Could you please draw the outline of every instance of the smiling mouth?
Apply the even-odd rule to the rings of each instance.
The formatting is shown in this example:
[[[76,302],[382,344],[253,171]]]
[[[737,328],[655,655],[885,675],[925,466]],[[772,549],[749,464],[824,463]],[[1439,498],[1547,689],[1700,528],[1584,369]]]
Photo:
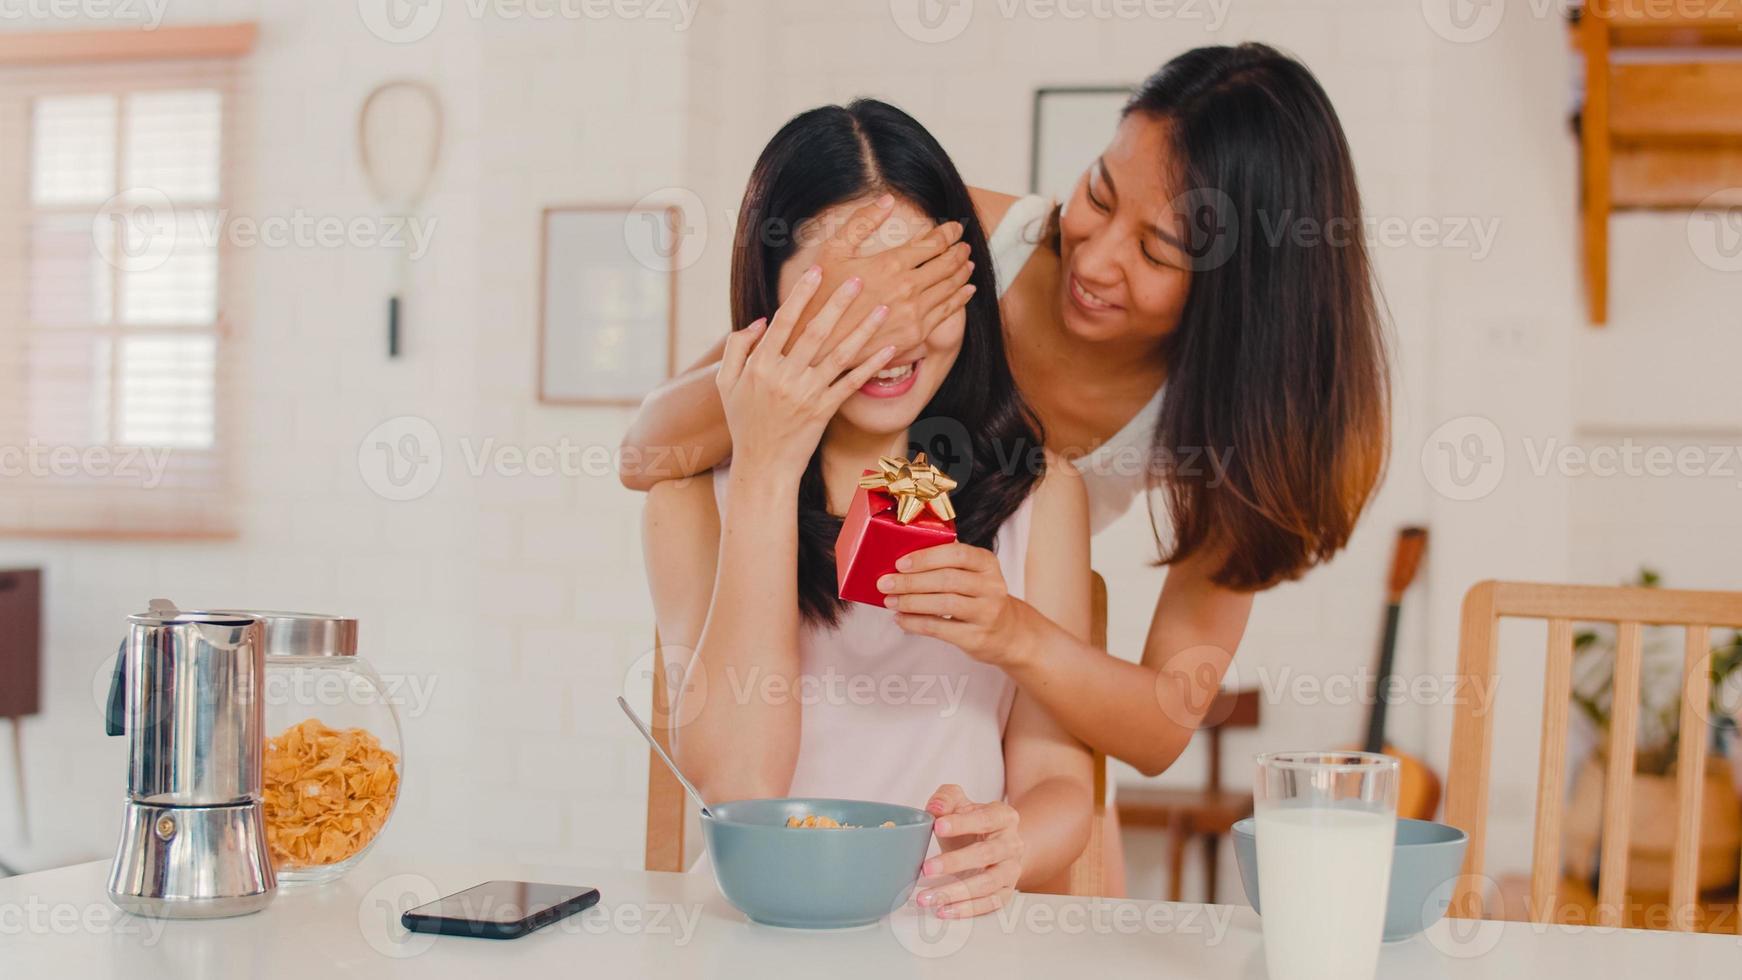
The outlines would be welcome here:
[[[887,367],[879,371],[860,389],[860,393],[871,397],[884,398],[898,397],[912,388],[917,377],[920,360],[904,364]]]
[[[1115,304],[1111,303],[1091,292],[1084,286],[1078,277],[1073,274],[1069,278],[1069,292],[1074,302],[1081,308],[1089,312],[1096,313],[1117,311],[1123,308]]]

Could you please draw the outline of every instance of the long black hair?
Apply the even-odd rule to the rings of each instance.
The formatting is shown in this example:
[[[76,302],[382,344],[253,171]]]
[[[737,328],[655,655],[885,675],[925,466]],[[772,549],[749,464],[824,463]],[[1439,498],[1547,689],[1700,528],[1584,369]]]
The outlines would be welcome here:
[[[954,494],[959,540],[990,549],[1000,526],[1013,514],[1044,473],[1039,426],[1015,387],[1006,358],[991,257],[965,183],[938,142],[913,117],[881,101],[862,99],[845,106],[824,106],[796,115],[775,134],[755,164],[740,210],[731,273],[731,305],[735,330],[774,313],[779,305],[778,281],[782,264],[795,252],[804,223],[841,204],[886,192],[906,201],[936,221],[959,220],[975,266],[971,280],[978,288],[968,303],[962,347],[947,377],[909,430],[910,452],[923,451],[961,484]],[[836,624],[844,604],[837,596],[833,548],[842,520],[828,511],[819,445],[801,480],[798,501],[798,598],[806,622]]]
[[[1226,465],[1174,467],[1157,475],[1171,508],[1173,539],[1169,562],[1206,550],[1221,558],[1213,580],[1225,586],[1254,591],[1296,576],[1342,549],[1382,476],[1389,447],[1389,400],[1386,344],[1363,234],[1360,200],[1347,140],[1327,95],[1305,66],[1271,47],[1252,44],[1196,48],[1170,60],[1138,88],[1123,111],[1165,123],[1174,160],[1169,178],[1187,218],[1191,281],[1179,322],[1164,344],[1169,374],[1152,449],[1160,464],[1211,457]]]

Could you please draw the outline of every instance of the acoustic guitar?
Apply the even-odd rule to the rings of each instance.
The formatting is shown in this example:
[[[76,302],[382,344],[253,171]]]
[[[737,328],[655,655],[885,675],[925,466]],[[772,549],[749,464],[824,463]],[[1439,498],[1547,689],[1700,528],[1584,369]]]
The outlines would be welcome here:
[[[1402,598],[1417,575],[1427,542],[1427,530],[1420,527],[1404,527],[1398,532],[1386,589],[1384,627],[1376,665],[1377,685],[1369,716],[1362,751],[1389,755],[1400,760],[1398,817],[1431,820],[1437,811],[1441,793],[1441,784],[1436,774],[1424,762],[1386,742],[1385,729],[1388,704],[1386,694],[1391,686]]]

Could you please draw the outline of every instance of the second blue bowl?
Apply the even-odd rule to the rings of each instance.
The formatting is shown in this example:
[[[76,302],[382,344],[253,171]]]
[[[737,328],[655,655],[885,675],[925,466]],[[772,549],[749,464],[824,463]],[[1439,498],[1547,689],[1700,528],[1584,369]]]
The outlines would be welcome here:
[[[1416,935],[1443,917],[1461,869],[1468,838],[1464,830],[1431,821],[1398,819],[1383,938],[1387,942],[1401,941]],[[1263,914],[1260,907],[1254,818],[1249,817],[1234,823],[1231,834],[1243,887],[1253,909]]]

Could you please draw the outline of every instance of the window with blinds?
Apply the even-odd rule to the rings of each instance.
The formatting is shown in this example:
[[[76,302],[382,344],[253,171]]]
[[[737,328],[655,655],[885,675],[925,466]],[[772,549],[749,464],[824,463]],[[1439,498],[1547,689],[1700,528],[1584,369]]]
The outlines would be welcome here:
[[[226,241],[225,227],[239,174],[239,62],[233,59],[0,68],[0,303],[0,533],[131,537],[223,536],[235,532],[231,473],[236,433],[227,407],[236,335],[238,257]]]

